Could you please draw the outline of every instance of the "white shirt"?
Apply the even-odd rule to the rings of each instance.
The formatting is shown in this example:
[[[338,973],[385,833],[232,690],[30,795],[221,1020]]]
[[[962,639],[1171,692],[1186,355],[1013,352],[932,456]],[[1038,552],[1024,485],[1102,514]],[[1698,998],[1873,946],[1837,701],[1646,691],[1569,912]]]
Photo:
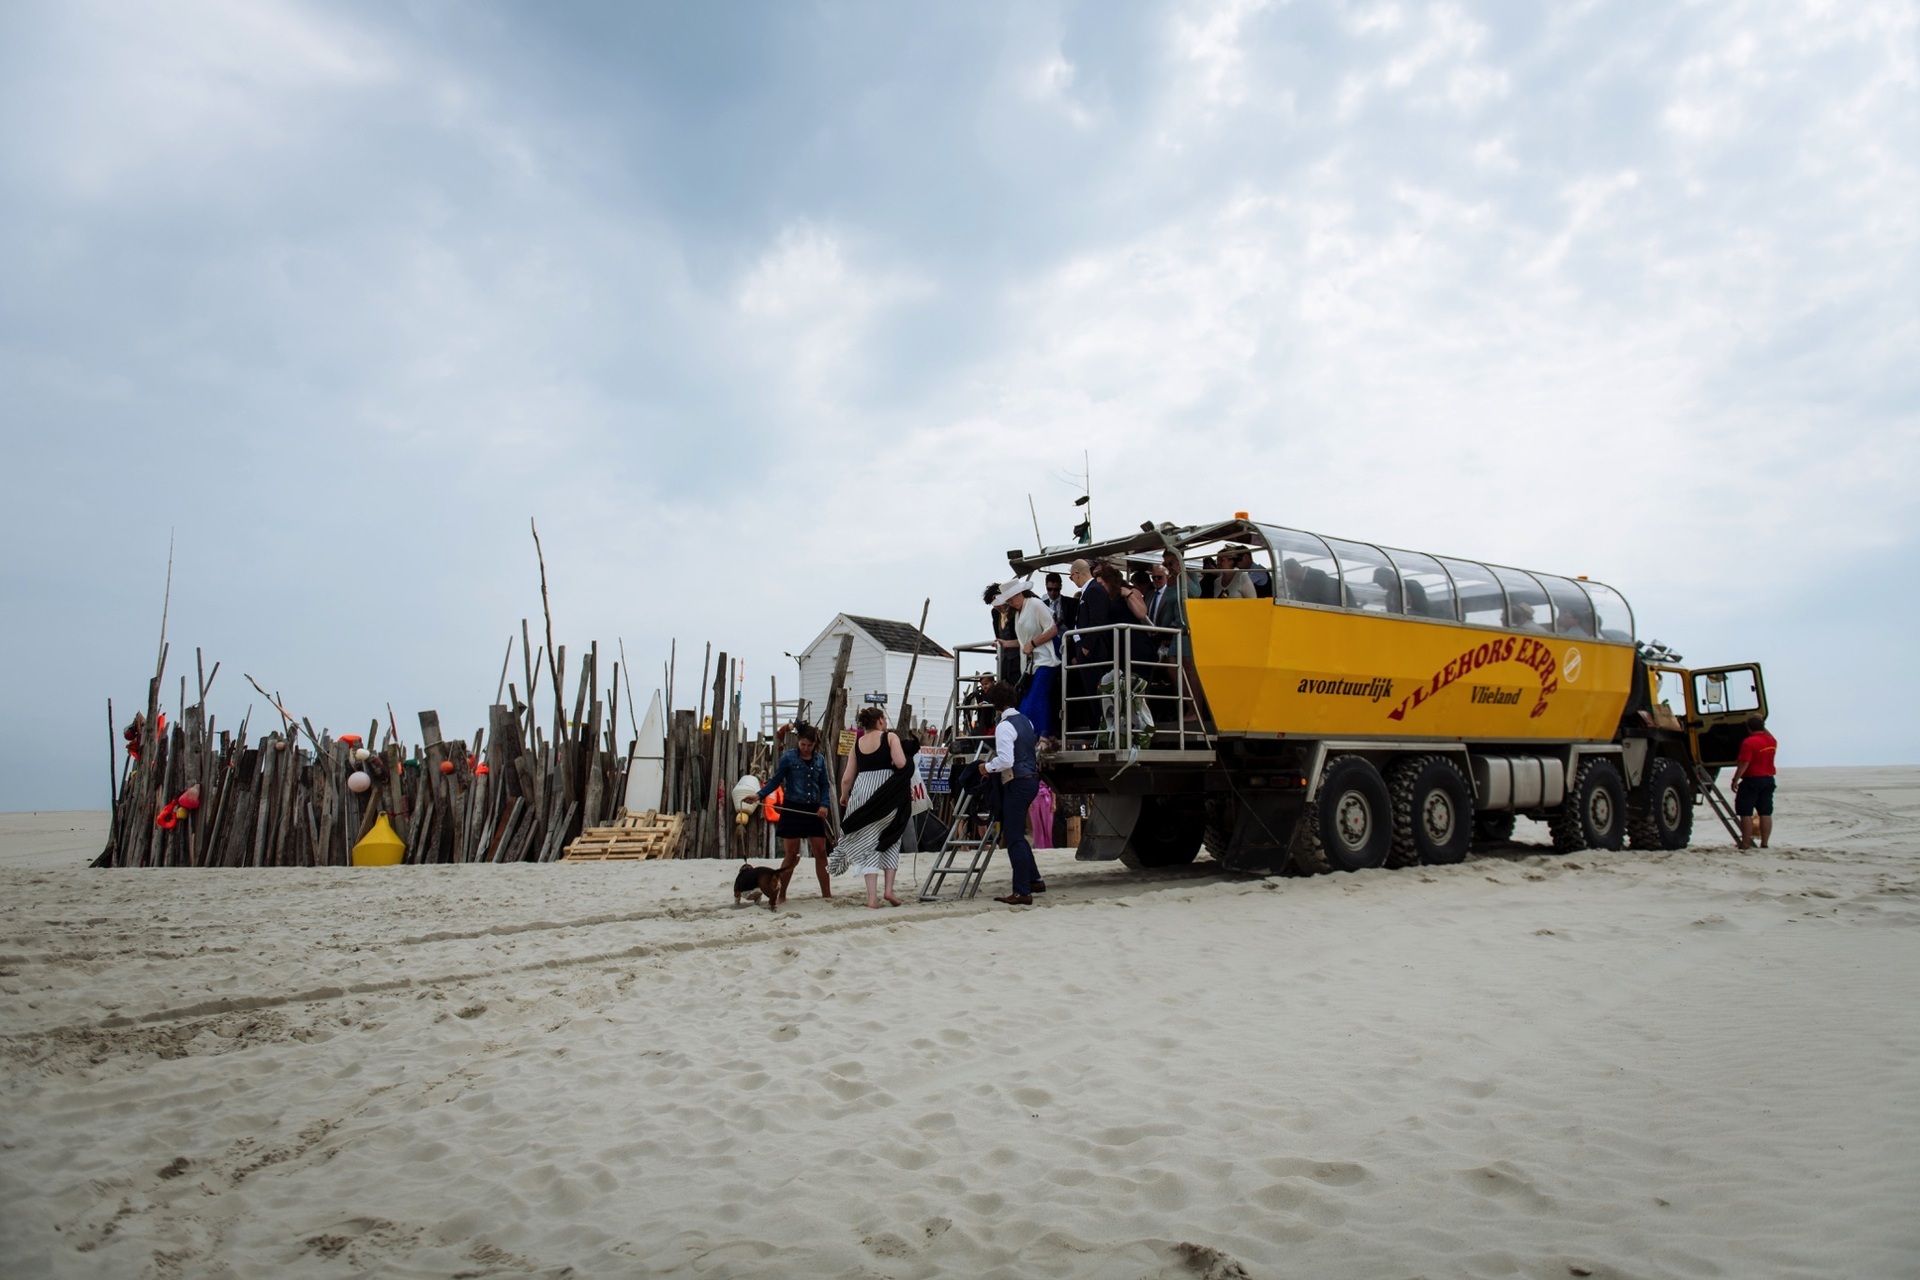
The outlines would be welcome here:
[[[1255,585],[1247,571],[1237,571],[1232,580],[1225,589],[1222,598],[1250,599],[1258,597]]]
[[[1012,716],[1016,714],[1018,708],[1009,708],[1003,711],[995,730],[995,754],[983,767],[988,772],[1010,774],[1014,764],[1014,755],[1018,732],[1010,722]]]
[[[1056,622],[1049,606],[1029,594],[1023,598],[1024,602],[1015,620],[1016,637],[1024,644],[1032,647],[1031,666],[1035,668],[1057,666],[1060,660],[1051,643],[1038,643],[1039,637],[1056,628]]]

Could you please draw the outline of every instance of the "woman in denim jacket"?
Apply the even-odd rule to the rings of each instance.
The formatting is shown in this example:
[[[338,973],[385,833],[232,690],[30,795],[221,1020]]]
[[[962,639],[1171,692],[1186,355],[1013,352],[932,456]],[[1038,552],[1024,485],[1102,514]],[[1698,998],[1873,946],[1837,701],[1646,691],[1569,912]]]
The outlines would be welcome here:
[[[814,860],[822,898],[832,897],[827,863],[828,771],[820,752],[819,730],[806,722],[796,727],[796,744],[783,752],[772,774],[757,795],[763,801],[777,789],[783,791],[775,833],[782,840],[784,857],[780,871],[783,895],[800,858],[800,844],[805,841]]]

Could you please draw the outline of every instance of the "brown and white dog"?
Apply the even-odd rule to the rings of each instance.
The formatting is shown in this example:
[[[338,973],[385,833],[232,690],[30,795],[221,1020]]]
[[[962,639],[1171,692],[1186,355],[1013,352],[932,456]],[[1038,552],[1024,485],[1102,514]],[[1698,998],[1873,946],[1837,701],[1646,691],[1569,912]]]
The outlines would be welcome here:
[[[749,864],[743,864],[736,876],[734,883],[735,906],[745,905],[743,898],[747,901],[756,901],[764,898],[770,911],[774,911],[785,898],[785,887],[777,869]]]

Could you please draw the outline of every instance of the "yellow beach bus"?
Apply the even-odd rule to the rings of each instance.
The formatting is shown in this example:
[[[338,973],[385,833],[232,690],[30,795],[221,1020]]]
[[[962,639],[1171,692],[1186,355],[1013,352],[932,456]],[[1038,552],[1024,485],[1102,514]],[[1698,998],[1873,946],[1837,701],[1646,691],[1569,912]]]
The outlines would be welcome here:
[[[1671,654],[1636,644],[1632,611],[1620,593],[1602,583],[1335,538],[1254,521],[1244,514],[1211,526],[1142,525],[1140,533],[1098,544],[1008,554],[1015,573],[1067,567],[1077,558],[1168,570],[1172,602],[1144,621],[1125,609],[1068,633],[1063,729],[1043,753],[1043,772],[1057,792],[1090,798],[1078,856],[1144,867],[1191,862],[1203,847],[1229,868],[1303,873],[1461,861],[1475,843],[1507,840],[1518,814],[1547,820],[1557,849],[1685,846],[1697,802],[1717,802],[1712,770],[1730,762],[1735,721],[1767,711],[1757,663],[1690,672]]]

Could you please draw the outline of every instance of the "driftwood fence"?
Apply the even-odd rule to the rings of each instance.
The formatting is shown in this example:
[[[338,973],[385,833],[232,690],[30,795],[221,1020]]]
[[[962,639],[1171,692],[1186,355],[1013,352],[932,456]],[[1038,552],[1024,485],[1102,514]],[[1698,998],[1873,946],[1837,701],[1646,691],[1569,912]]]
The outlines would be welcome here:
[[[730,790],[743,774],[765,778],[786,743],[783,733],[766,736],[746,716],[743,665],[707,647],[697,708],[672,708],[678,646],[663,672],[668,697],[663,743],[638,743],[631,674],[626,681],[628,741],[620,743],[622,668],[615,662],[603,697],[599,643],[591,644],[578,672],[570,717],[565,699],[567,650],[553,645],[543,558],[540,575],[547,642],[536,648],[523,618],[520,639],[526,697],[508,676],[514,649],[511,638],[488,721],[467,739],[445,739],[437,712],[418,712],[419,741],[408,744],[389,705],[384,726],[376,716],[365,735],[319,731],[254,682],[279,725],[250,745],[245,719],[236,732],[218,729],[205,704],[220,664],[209,675],[196,649],[196,697],[189,703],[184,676],[169,724],[162,705],[168,651],[164,613],[157,664],[142,710],[114,743],[125,759],[111,776],[113,824],[97,867],[343,866],[382,812],[405,843],[405,863],[551,862],[585,829],[613,821],[627,808],[686,814],[678,857],[742,858],[770,852],[769,830],[757,806],[745,824],[738,822]],[[828,704],[815,715],[837,778],[840,731],[847,723],[851,636],[841,638]],[[629,773],[641,755],[662,757],[662,794],[627,801]],[[544,676],[551,715],[535,710]],[[372,785],[356,793],[348,780],[363,770]],[[115,732],[113,705],[108,702],[109,733]]]
[[[190,704],[183,686],[173,723],[166,723],[159,700],[165,657],[148,690],[147,708],[126,731],[127,758],[116,782],[110,838],[97,866],[207,867],[348,865],[351,849],[383,811],[405,842],[408,863],[552,861],[581,829],[612,818],[621,805],[632,747],[619,747],[618,663],[604,698],[599,687],[597,644],[581,665],[571,719],[557,698],[551,727],[539,725],[534,708],[518,698],[490,707],[487,724],[468,739],[446,739],[435,711],[418,714],[419,742],[407,745],[391,712],[360,735],[319,732],[268,694],[280,726],[249,744],[244,721],[237,733],[219,730],[205,708],[206,679]],[[357,770],[367,772],[372,786],[361,794],[347,783]],[[547,669],[557,681],[565,676],[564,646]],[[533,691],[538,677],[528,656],[528,688]]]
[[[405,863],[543,862],[556,860],[583,829],[614,821],[626,807],[629,769],[645,747],[634,738],[632,693],[626,689],[627,741],[621,742],[621,666],[613,662],[608,690],[599,687],[600,650],[595,643],[580,666],[570,714],[557,699],[548,725],[502,674],[507,700],[490,707],[486,725],[467,738],[446,738],[436,711],[418,713],[418,741],[407,743],[390,708],[361,735],[320,730],[262,690],[278,726],[250,743],[245,720],[236,731],[221,730],[205,707],[212,680],[199,663],[193,701],[183,678],[171,718],[162,709],[165,645],[142,712],[119,737],[126,753],[116,779],[109,842],[94,865],[122,867],[348,866],[352,847],[384,812],[406,845]],[[749,722],[740,664],[709,648],[698,707],[667,710],[662,756],[663,792],[651,804],[636,796],[634,808],[687,815],[678,857],[750,858],[769,851],[767,826],[757,807],[746,824],[737,823],[730,789],[743,774],[766,778],[786,738],[764,736]],[[817,716],[836,777],[838,729],[847,721],[849,636],[837,658],[832,698]],[[543,678],[564,680],[568,664],[564,645],[544,667],[545,648],[528,653],[523,623],[523,676],[536,698]],[[368,773],[371,787],[357,794],[347,783],[356,770]]]

